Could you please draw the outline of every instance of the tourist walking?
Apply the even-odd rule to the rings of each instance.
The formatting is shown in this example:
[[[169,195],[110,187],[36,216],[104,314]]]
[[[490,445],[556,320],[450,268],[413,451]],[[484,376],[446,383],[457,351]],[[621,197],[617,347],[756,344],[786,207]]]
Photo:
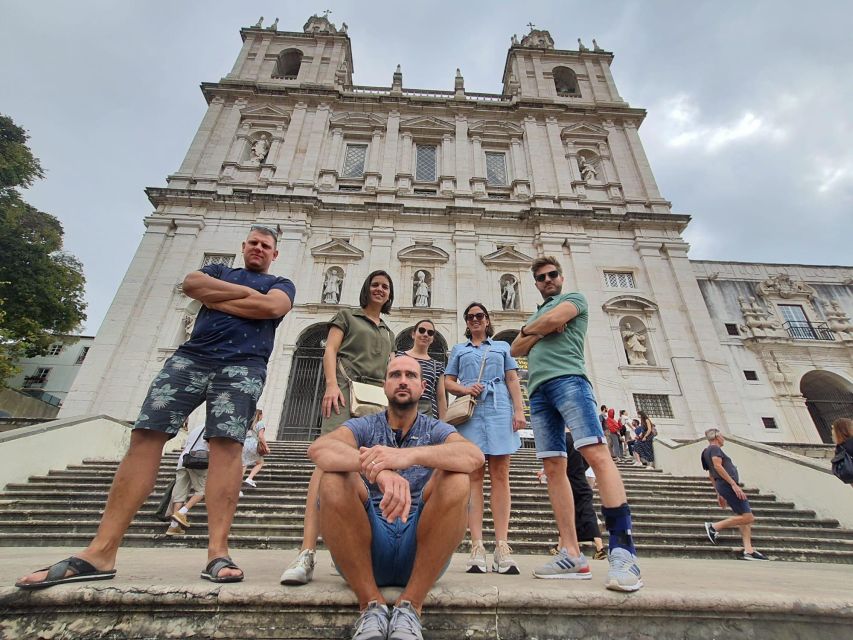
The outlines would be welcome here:
[[[187,416],[198,406],[206,402],[205,434],[210,450],[206,498],[208,517],[208,563],[200,577],[215,582],[235,582],[243,579],[243,573],[228,554],[228,538],[242,478],[241,447],[266,379],[267,363],[273,347],[276,328],[291,308],[296,294],[292,281],[267,272],[278,255],[276,230],[254,224],[242,245],[243,268],[232,268],[219,263],[210,264],[185,276],[182,285],[183,294],[202,303],[190,338],[175,351],[153,381],[133,429],[128,450],[113,481],[97,534],[86,549],[50,567],[22,578],[15,585],[25,589],[43,588],[66,582],[113,578],[117,551],[130,522],[153,489],[165,443],[176,435]]]
[[[632,536],[631,516],[622,479],[606,445],[605,435],[595,410],[595,399],[585,370],[584,345],[588,322],[588,303],[581,293],[562,293],[563,282],[562,269],[556,258],[548,256],[535,259],[531,268],[535,284],[544,301],[521,329],[512,346],[513,356],[528,356],[528,387],[532,425],[538,458],[542,459],[547,473],[549,496],[556,520],[562,546],[559,554],[533,572],[536,577],[547,578],[590,579],[591,574],[587,558],[580,552],[575,529],[574,501],[566,473],[567,455],[565,432],[566,425],[572,432],[575,446],[596,474],[605,524],[609,533],[609,567],[606,588],[622,591],[636,591],[643,586]]]
[[[385,271],[377,270],[367,276],[359,293],[359,308],[343,308],[330,321],[323,361],[325,388],[321,408],[322,421],[320,434],[330,433],[351,418],[351,381],[379,386],[383,385],[386,367],[393,349],[394,335],[380,315],[390,313],[394,298],[393,282]],[[315,552],[319,533],[319,518],[316,506],[320,483],[323,473],[322,468],[317,467],[311,477],[305,509],[303,539],[300,554],[284,571],[280,583],[293,586],[307,584],[313,577]]]
[[[469,573],[486,573],[488,569],[482,527],[484,504],[483,489],[484,477],[487,466],[491,484],[490,506],[494,522],[495,544],[491,570],[503,574],[518,574],[519,570],[511,555],[508,539],[509,520],[511,503],[509,476],[510,455],[520,448],[521,442],[518,430],[526,426],[517,364],[509,352],[509,344],[492,340],[493,330],[488,311],[482,303],[473,302],[467,306],[463,314],[466,325],[465,335],[468,340],[453,347],[446,369],[445,384],[449,392],[458,397],[467,395],[476,399],[477,403],[471,418],[457,427],[460,434],[477,445],[486,457],[486,463],[471,474],[471,499],[468,522],[471,537],[472,551],[466,567]]]
[[[705,436],[710,445],[701,453],[702,468],[708,472],[710,481],[716,492],[719,506],[723,508],[729,507],[736,515],[714,523],[704,522],[706,534],[710,541],[716,545],[720,530],[737,527],[740,531],[744,547],[739,558],[745,560],[768,560],[765,556],[753,548],[751,537],[751,529],[755,519],[745,493],[739,485],[738,471],[731,458],[722,451],[726,439],[719,429],[712,428],[705,431]]]
[[[243,484],[255,489],[257,485],[254,479],[262,469],[265,463],[263,456],[267,455],[270,450],[265,435],[265,425],[263,421],[263,410],[257,409],[250,428],[247,433],[242,454],[242,463],[245,468],[252,467]]]
[[[634,466],[642,466],[647,465],[652,466],[654,462],[654,456],[653,441],[657,434],[656,427],[644,411],[640,410],[638,413],[639,421],[639,427],[635,430],[634,459]]]
[[[434,342],[436,329],[434,324],[431,320],[425,319],[419,321],[414,327],[411,333],[414,345],[408,350],[397,350],[396,355],[407,355],[416,359],[421,366],[422,377],[425,383],[425,391],[419,402],[419,412],[444,421],[447,407],[447,399],[444,378],[444,364],[429,355],[428,350]]]
[[[205,488],[208,468],[188,468],[184,466],[185,457],[191,453],[200,458],[209,458],[209,449],[208,442],[203,438],[205,426],[203,422],[195,428],[188,434],[186,444],[178,460],[176,468],[175,482],[171,495],[171,522],[165,533],[169,537],[183,535],[190,526],[188,514],[193,507],[204,499]],[[194,492],[190,498],[190,492]]]

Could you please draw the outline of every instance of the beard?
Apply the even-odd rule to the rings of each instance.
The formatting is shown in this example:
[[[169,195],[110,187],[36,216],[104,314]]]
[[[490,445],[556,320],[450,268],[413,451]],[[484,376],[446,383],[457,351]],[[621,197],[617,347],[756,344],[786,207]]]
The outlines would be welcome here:
[[[401,413],[406,411],[418,405],[419,399],[409,395],[409,400],[403,401],[397,400],[396,395],[389,398],[389,408]]]

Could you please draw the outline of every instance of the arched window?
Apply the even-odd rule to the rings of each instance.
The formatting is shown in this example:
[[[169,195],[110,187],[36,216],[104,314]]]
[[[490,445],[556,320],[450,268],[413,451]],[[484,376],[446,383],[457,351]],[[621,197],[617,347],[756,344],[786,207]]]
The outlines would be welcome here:
[[[296,79],[299,72],[303,56],[302,52],[297,49],[288,49],[281,52],[277,59],[274,77],[282,77],[285,79]]]
[[[553,76],[556,90],[558,95],[579,95],[579,91],[576,74],[570,69],[562,66],[553,68]]]

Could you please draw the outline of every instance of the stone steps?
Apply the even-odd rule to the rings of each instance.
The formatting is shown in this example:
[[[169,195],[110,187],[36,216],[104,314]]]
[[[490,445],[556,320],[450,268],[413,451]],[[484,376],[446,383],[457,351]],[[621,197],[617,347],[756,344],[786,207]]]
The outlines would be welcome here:
[[[0,546],[83,545],[96,531],[106,495],[119,462],[92,460],[9,486],[0,495]],[[641,555],[665,557],[730,558],[741,541],[735,532],[725,532],[718,546],[711,545],[704,535],[703,521],[725,517],[706,478],[674,478],[658,471],[619,463],[634,515],[635,540]],[[302,522],[307,486],[313,467],[305,455],[307,444],[272,443],[272,450],[258,479],[258,488],[244,488],[231,533],[235,548],[295,549],[301,542]],[[753,531],[755,545],[774,559],[853,563],[853,531],[840,528],[834,520],[816,518],[814,513],[751,488],[745,488],[760,524]],[[545,487],[534,476],[540,465],[531,451],[525,449],[513,457],[510,475],[513,499],[510,538],[517,553],[546,553],[557,537]],[[154,517],[155,507],[168,482],[173,480],[177,454],[164,455],[154,491],[131,525],[124,544],[134,547],[158,546],[197,547],[206,545],[206,510],[202,502],[191,514],[192,529],[179,539],[164,536],[166,525]],[[484,520],[485,539],[493,538],[491,513],[487,509]],[[487,480],[485,488],[487,500],[490,488]],[[596,497],[596,511],[601,509]]]

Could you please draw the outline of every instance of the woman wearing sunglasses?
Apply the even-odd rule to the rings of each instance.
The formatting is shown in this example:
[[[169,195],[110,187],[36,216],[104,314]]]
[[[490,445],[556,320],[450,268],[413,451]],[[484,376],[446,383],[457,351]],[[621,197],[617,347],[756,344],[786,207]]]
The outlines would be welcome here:
[[[478,400],[471,419],[457,427],[460,434],[477,445],[486,456],[491,483],[491,497],[490,502],[496,538],[492,571],[504,574],[518,574],[519,570],[511,555],[511,550],[508,544],[508,530],[511,501],[509,479],[510,455],[519,449],[521,444],[517,431],[526,426],[516,361],[511,357],[508,343],[489,339],[494,333],[487,310],[483,304],[475,302],[468,305],[463,314],[466,324],[465,335],[469,341],[454,346],[445,373],[445,385],[448,391],[456,396],[470,395]],[[469,573],[484,573],[488,571],[482,531],[484,501],[483,494],[485,466],[471,474],[471,498],[468,521],[472,542],[472,552],[466,568]],[[477,382],[484,357],[483,374]]]
[[[428,350],[434,341],[435,331],[435,326],[431,320],[425,319],[418,322],[412,330],[413,347],[407,351],[403,350],[396,351],[396,356],[407,355],[413,357],[419,362],[426,389],[419,402],[419,412],[434,418],[444,420],[446,414],[447,402],[444,380],[444,364],[430,357]]]

